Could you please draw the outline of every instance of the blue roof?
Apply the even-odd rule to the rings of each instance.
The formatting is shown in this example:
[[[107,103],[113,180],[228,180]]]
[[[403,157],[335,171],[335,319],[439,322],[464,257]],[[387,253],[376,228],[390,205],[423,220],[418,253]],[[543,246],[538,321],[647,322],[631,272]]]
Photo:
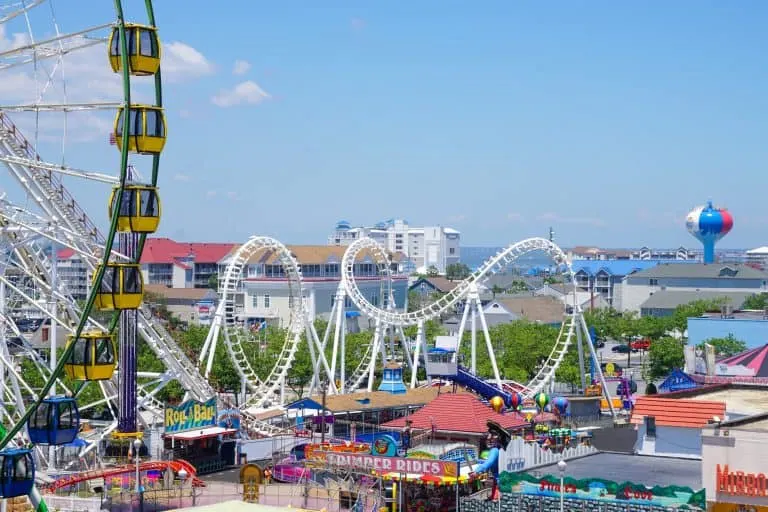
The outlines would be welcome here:
[[[698,387],[698,383],[691,378],[688,374],[679,369],[673,369],[673,370],[659,387],[659,389],[671,392],[695,388]]]
[[[664,263],[675,263],[684,264],[697,262],[690,260],[676,260],[657,259],[653,260],[577,260],[572,262],[572,267],[574,272],[583,271],[589,275],[594,275],[603,269],[611,275],[618,276],[624,276],[637,271],[649,269]]]
[[[322,405],[315,401],[310,398],[304,398],[290,404],[286,406],[286,409],[301,409],[318,410],[322,410]]]

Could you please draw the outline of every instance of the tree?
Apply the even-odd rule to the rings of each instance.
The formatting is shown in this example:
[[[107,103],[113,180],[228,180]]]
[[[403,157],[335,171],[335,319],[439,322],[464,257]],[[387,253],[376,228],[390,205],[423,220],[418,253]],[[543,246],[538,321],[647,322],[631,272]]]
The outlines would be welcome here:
[[[761,293],[752,295],[743,302],[742,309],[761,310],[765,309],[768,305],[768,293],[765,292]]]
[[[471,275],[471,271],[469,267],[462,263],[453,263],[446,266],[446,278],[452,281],[455,280],[461,280],[465,279]]]
[[[439,272],[437,268],[433,265],[432,264],[429,268],[428,266],[426,273],[427,277],[435,277],[439,276]]]
[[[208,282],[208,287],[216,291],[218,290],[219,283],[218,274],[213,274],[209,277]]]
[[[719,310],[722,304],[727,301],[726,297],[712,300],[698,300],[685,304],[676,307],[669,320],[670,324],[670,330],[677,330],[681,335],[686,331],[687,327],[688,318],[695,317],[699,317],[706,312]]]
[[[747,350],[747,345],[744,341],[736,339],[732,334],[725,337],[705,339],[703,343],[699,345],[699,348],[704,348],[704,344],[712,345],[716,355],[726,357],[741,353]]]
[[[658,391],[656,386],[653,382],[649,382],[646,387],[645,394],[648,395],[653,395],[658,394]]]
[[[680,341],[672,337],[667,336],[659,339],[651,344],[649,355],[649,376],[652,380],[667,376],[673,369],[682,367],[684,362],[684,351],[683,346]]]
[[[502,287],[497,284],[494,284],[491,290],[493,297],[494,299],[498,293],[499,295],[505,291]]]

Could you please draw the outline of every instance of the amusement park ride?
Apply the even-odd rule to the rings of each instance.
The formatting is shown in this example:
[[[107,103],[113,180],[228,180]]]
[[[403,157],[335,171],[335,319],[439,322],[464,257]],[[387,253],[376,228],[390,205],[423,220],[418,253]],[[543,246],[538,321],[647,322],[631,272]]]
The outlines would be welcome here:
[[[166,133],[161,74],[161,47],[151,1],[146,0],[146,25],[125,23],[121,0],[115,0],[115,21],[62,35],[54,18],[56,36],[42,41],[30,31],[28,43],[0,51],[0,71],[32,66],[46,85],[32,102],[0,107],[0,159],[26,196],[17,202],[0,195],[0,378],[3,384],[0,399],[0,498],[27,496],[40,511],[47,508],[37,487],[49,473],[87,469],[78,465],[88,453],[98,457],[101,442],[129,449],[163,416],[163,404],[155,397],[170,381],[178,381],[189,398],[205,401],[217,395],[208,381],[220,339],[251,394],[241,410],[241,427],[245,435],[272,436],[285,431],[255,418],[246,409],[274,405],[305,334],[315,371],[310,392],[327,382],[331,393],[348,393],[360,389],[373,390],[376,363],[400,358],[411,371],[410,387],[417,387],[417,371],[422,364],[431,376],[456,380],[489,399],[499,395],[506,403],[517,392],[530,399],[554,384],[555,373],[572,344],[576,342],[583,375],[585,356],[598,361],[581,310],[575,301],[565,313],[557,342],[533,379],[523,386],[502,381],[477,287],[488,277],[505,270],[522,256],[535,252],[546,253],[569,283],[575,278],[564,253],[550,239],[530,238],[511,245],[494,256],[450,292],[415,312],[397,310],[392,292],[390,256],[375,240],[364,238],[349,246],[341,263],[342,275],[327,330],[317,333],[307,309],[300,265],[285,245],[270,237],[254,236],[236,250],[220,283],[220,303],[198,361],[191,361],[144,303],[140,260],[146,237],[158,228],[161,212],[157,183]],[[250,257],[267,249],[276,253],[290,287],[290,318],[284,343],[269,374],[261,378],[247,360],[244,344],[253,336],[237,319],[237,301]],[[37,154],[41,112],[70,112],[116,110],[112,136],[120,155],[118,176],[96,173],[47,161]],[[105,43],[105,63],[121,78],[123,98],[118,103],[50,103],[43,96],[48,84],[62,82],[62,64],[67,54]],[[425,322],[456,310],[458,305],[462,312],[457,344],[440,371],[430,371],[431,353],[425,338]],[[110,184],[107,233],[102,233],[63,183],[62,175]],[[360,365],[347,374],[345,361],[346,299],[374,322],[374,336]],[[57,250],[68,249],[79,255],[92,277],[85,302],[78,302],[57,277]],[[115,420],[102,428],[62,467],[57,467],[58,451],[75,440],[81,428],[81,412],[106,404]],[[382,307],[371,303],[358,288],[354,263],[364,256],[373,259],[381,284],[380,297],[387,297]],[[25,315],[43,319],[50,324],[50,357],[46,362],[19,328]],[[167,369],[164,373],[139,372],[135,347],[140,336]],[[15,19],[26,19],[48,1],[36,0],[0,11],[0,28]],[[493,367],[492,382],[477,377],[477,322]],[[154,83],[154,104],[133,104],[131,84],[139,76]],[[10,118],[33,113],[35,141],[28,141]],[[471,330],[469,368],[459,365],[458,352],[468,322]],[[85,404],[78,400],[89,386],[98,388],[101,399]],[[595,378],[615,413],[599,363]],[[132,165],[141,162],[152,172],[142,181]],[[403,330],[415,325],[417,337],[410,345]],[[66,344],[62,351],[55,332],[67,332]],[[108,322],[99,321],[96,310],[109,312]],[[30,384],[32,376],[45,383],[39,390]],[[10,354],[11,339],[19,343],[16,354]],[[331,358],[324,355],[330,342]]]

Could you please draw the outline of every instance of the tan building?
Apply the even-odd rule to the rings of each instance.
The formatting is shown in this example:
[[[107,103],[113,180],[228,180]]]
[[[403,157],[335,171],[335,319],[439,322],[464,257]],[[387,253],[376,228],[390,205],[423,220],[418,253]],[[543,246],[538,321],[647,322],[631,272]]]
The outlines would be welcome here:
[[[145,286],[145,301],[149,303],[163,303],[171,313],[184,322],[209,325],[213,317],[218,299],[217,292],[209,288],[174,288],[157,284],[150,284]]]

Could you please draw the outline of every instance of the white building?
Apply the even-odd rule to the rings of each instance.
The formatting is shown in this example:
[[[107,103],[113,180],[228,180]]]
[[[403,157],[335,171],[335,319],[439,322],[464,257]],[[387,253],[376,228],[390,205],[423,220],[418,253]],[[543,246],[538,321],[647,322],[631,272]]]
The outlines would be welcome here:
[[[768,263],[768,245],[748,250],[745,255],[746,257],[746,263],[756,265],[762,267],[766,266]]]
[[[372,227],[352,227],[348,221],[338,221],[334,232],[328,239],[328,245],[346,246],[360,238],[369,237],[377,241],[392,253],[404,253],[415,266],[417,271],[422,272],[432,266],[436,267],[442,274],[448,265],[459,262],[460,250],[460,232],[454,229],[440,226],[412,227],[404,219],[391,219],[385,222],[380,222]]]
[[[289,282],[275,252],[266,250],[254,253],[244,270],[244,275],[241,291],[235,298],[236,313],[247,324],[264,323],[283,327],[288,324],[293,294],[289,286]],[[340,266],[345,248],[340,246],[304,246],[287,246],[301,266],[304,291],[311,319],[318,318],[328,319],[333,306],[340,279]],[[369,254],[361,253],[355,265],[358,286],[370,303],[376,306],[386,306],[384,281],[377,276],[376,263]],[[406,274],[402,273],[403,254],[394,254],[392,266],[392,290],[396,307],[403,309],[407,297],[408,279]],[[370,328],[367,317],[360,319],[353,313],[359,311],[347,297],[345,304],[348,316],[348,325],[351,330]],[[235,249],[219,261],[219,275],[223,275]]]
[[[57,276],[59,283],[63,285],[71,296],[76,300],[85,300],[87,297],[91,277],[84,260],[82,256],[70,249],[62,249],[57,251],[57,258],[56,262]]]

